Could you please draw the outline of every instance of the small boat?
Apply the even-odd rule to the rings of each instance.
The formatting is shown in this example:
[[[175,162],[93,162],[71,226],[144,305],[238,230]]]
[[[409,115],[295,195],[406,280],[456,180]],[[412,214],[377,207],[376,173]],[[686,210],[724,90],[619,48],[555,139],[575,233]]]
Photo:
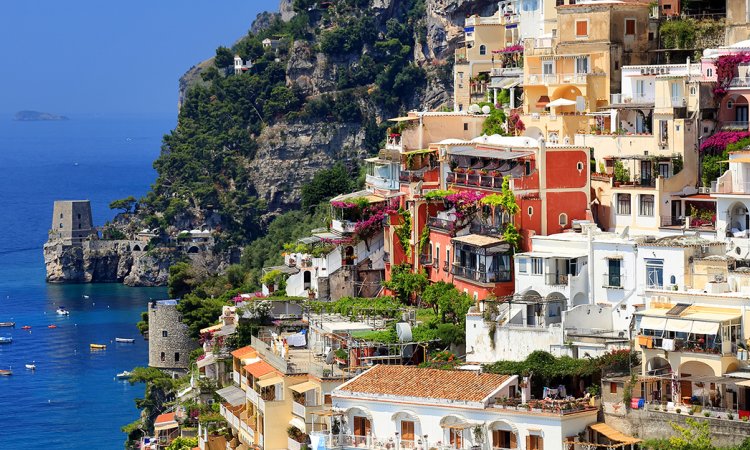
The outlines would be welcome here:
[[[101,350],[106,349],[106,345],[102,344],[90,344],[90,349],[93,350]]]
[[[0,327],[15,327],[16,323],[14,322],[0,322]]]
[[[29,330],[33,327],[27,325],[25,326],[23,326],[22,329],[25,330]]]
[[[83,295],[83,298],[88,299],[91,297],[88,295]]]
[[[132,373],[127,370],[117,374],[116,377],[118,379],[129,379],[132,375]]]
[[[57,328],[57,325],[51,324],[53,325],[48,325],[48,328],[53,329]]]
[[[115,342],[122,343],[134,343],[135,339],[131,338],[121,338],[117,337],[116,339],[115,337]]]
[[[71,313],[67,310],[66,310],[64,306],[60,306],[56,311],[57,314],[67,316]]]
[[[8,369],[0,369],[0,376],[9,376],[13,374],[12,370]]]
[[[32,363],[33,364],[25,364],[25,368],[31,370],[36,370],[36,365]]]
[[[0,337],[0,344],[8,344],[12,343],[13,340],[12,337]]]

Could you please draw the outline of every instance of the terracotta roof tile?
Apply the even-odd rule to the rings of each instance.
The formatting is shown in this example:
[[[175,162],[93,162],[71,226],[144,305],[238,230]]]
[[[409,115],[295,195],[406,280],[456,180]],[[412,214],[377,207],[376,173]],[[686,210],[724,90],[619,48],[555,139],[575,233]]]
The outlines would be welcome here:
[[[409,366],[378,365],[338,388],[338,390],[345,392],[452,400],[463,401],[482,401],[509,379],[509,375],[502,375],[456,370],[444,370],[421,368]]]
[[[245,347],[240,348],[231,352],[232,356],[238,359],[244,359],[248,357],[254,356],[257,352],[253,347],[249,346],[245,346]]]
[[[259,378],[265,375],[275,371],[275,369],[269,364],[264,361],[260,361],[244,366],[245,370],[256,378]]]
[[[154,423],[157,424],[162,423],[166,423],[170,422],[175,421],[175,413],[173,413],[175,412],[158,415]]]

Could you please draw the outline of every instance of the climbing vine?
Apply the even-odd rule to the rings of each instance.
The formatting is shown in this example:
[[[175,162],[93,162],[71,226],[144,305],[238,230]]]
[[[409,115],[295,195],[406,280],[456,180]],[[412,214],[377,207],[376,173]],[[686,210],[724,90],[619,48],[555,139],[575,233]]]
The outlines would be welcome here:
[[[395,233],[404,251],[407,258],[410,258],[411,254],[410,240],[412,228],[410,211],[399,208],[398,213],[402,220],[402,224],[395,228]]]
[[[430,231],[429,227],[425,224],[424,228],[422,229],[419,242],[418,252],[421,256],[423,250],[429,245],[430,239]]]

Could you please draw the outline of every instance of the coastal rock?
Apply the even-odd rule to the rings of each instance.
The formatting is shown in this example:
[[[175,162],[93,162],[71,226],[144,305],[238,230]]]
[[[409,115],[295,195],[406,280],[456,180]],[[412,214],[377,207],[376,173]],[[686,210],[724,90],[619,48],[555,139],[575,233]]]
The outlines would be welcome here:
[[[169,273],[169,267],[173,264],[177,262],[177,256],[174,252],[166,251],[156,251],[154,252],[140,252],[132,257],[132,264],[129,272],[123,279],[124,284],[131,286],[166,286]]]

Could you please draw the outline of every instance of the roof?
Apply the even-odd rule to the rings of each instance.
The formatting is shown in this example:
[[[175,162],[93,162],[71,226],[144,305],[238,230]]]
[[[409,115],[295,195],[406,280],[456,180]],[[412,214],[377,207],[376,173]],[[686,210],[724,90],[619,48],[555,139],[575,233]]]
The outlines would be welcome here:
[[[454,242],[465,243],[473,246],[480,247],[485,247],[499,245],[506,243],[501,239],[495,237],[484,235],[472,234],[456,237],[451,240]]]
[[[626,435],[616,430],[610,426],[605,423],[596,423],[598,424],[589,425],[591,429],[603,435],[610,440],[626,444],[633,444],[641,442],[643,440]]]
[[[466,148],[452,148],[448,150],[449,154],[457,156],[470,156],[488,158],[500,159],[504,160],[520,158],[535,154],[532,152],[527,152],[507,151],[492,149],[480,149],[472,147]]]
[[[335,197],[330,200],[331,202],[335,201],[339,201],[352,200],[359,198],[363,198],[367,199],[369,203],[375,203],[385,201],[384,197],[372,193],[372,192],[365,190],[354,192],[346,194],[342,194]]]
[[[166,430],[178,427],[179,426],[175,418],[175,412],[170,413],[162,414],[157,417],[154,423],[154,430],[157,431]]]
[[[236,358],[241,360],[249,357],[253,357],[257,355],[257,351],[253,347],[249,346],[244,347],[240,348],[231,352],[231,355]]]
[[[463,401],[482,401],[494,393],[511,378],[510,376],[485,373],[480,374],[474,371],[444,370],[395,365],[378,365],[340,386],[337,390],[343,392],[414,397]]]
[[[259,361],[245,366],[244,367],[245,370],[256,378],[259,378],[272,372],[275,370],[272,366],[264,361]]]
[[[472,139],[472,142],[483,144],[513,147],[536,148],[538,147],[538,141],[532,137],[524,136],[503,136],[495,134],[490,136],[485,135]]]
[[[680,235],[676,236],[670,236],[659,238],[652,242],[644,240],[638,244],[641,246],[651,246],[674,247],[688,247],[708,245],[726,245],[726,243],[717,241],[712,241],[693,235]]]

